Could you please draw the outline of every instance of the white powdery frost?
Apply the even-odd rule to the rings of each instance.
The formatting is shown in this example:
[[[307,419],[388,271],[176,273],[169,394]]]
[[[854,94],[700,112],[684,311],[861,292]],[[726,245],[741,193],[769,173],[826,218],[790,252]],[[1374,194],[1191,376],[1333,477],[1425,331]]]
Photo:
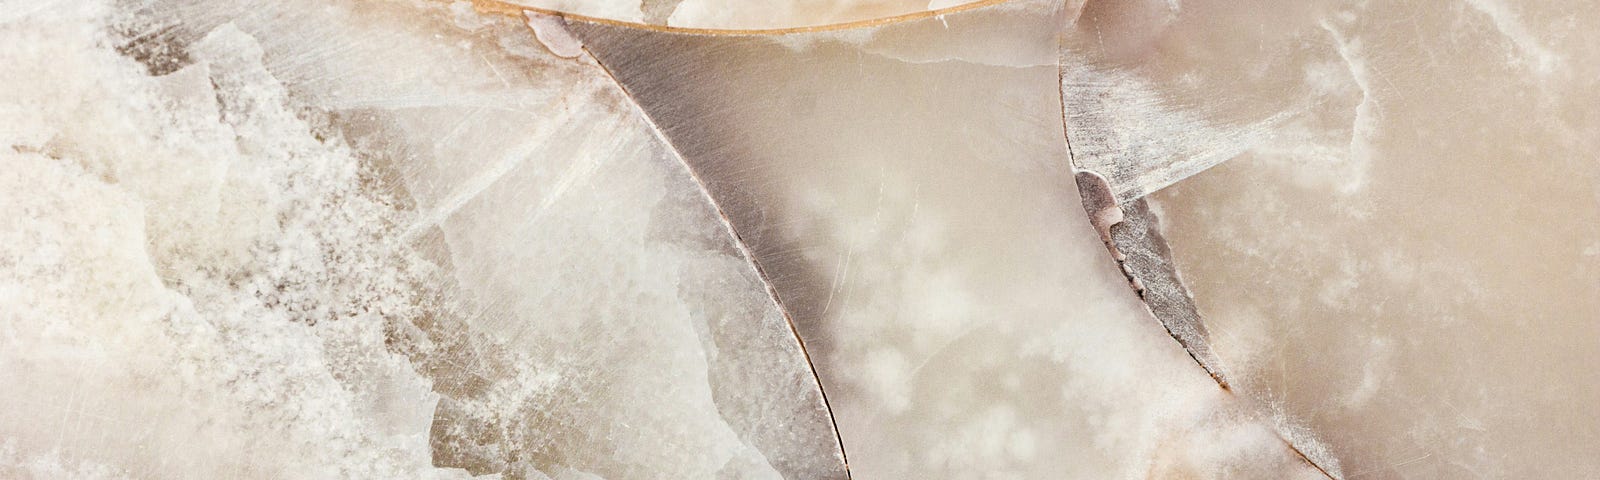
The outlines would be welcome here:
[[[6,90],[0,93],[0,214],[0,386],[0,403],[17,406],[0,413],[0,477],[261,478],[455,478],[498,473],[511,478],[819,478],[843,466],[818,390],[787,325],[687,177],[594,63],[546,54],[517,19],[480,17],[464,2],[170,2],[139,5],[57,4],[5,19],[0,28]]]
[[[99,1],[56,4],[0,25],[0,58],[5,86],[0,95],[0,218],[0,386],[1,477],[14,478],[100,477],[273,478],[385,477],[460,478],[462,472],[439,471],[428,465],[426,429],[433,409],[426,385],[402,358],[384,351],[381,317],[416,308],[405,284],[415,279],[414,264],[387,241],[387,203],[359,189],[358,161],[348,150],[313,137],[313,129],[285,106],[283,89],[263,73],[258,58],[247,51],[205,53],[184,70],[158,78],[116,52],[108,32],[109,11]]]

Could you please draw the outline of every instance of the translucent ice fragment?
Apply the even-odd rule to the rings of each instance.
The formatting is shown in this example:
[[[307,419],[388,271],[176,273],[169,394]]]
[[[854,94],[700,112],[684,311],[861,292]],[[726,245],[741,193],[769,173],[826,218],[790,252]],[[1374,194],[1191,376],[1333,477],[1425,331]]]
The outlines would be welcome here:
[[[1061,6],[1052,1],[1020,1],[878,27],[762,36],[634,29],[610,24],[574,22],[569,26],[638,103],[718,205],[792,317],[823,380],[856,478],[1123,478],[1154,474],[1226,476],[1248,472],[1270,478],[1322,476],[1293,455],[1269,424],[1214,383],[1152,319],[1108,258],[1081,210],[1062,133],[1055,45]]]

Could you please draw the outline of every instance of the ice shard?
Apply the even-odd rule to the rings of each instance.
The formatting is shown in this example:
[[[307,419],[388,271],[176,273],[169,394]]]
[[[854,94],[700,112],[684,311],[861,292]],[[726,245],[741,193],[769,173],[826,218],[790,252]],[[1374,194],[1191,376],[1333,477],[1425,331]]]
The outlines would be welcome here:
[[[763,35],[644,29],[575,20],[568,27],[641,107],[710,194],[795,321],[827,392],[855,478],[1101,478],[1196,475],[1323,478],[1280,439],[1270,420],[1218,387],[1151,318],[1102,249],[1079,204],[1062,134],[1056,42],[1062,8],[1059,2],[1029,0],[873,27]]]

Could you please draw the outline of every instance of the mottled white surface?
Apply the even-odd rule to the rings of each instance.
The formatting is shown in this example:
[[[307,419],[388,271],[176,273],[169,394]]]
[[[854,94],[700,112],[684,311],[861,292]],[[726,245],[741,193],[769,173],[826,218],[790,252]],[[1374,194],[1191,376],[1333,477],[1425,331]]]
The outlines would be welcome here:
[[[0,23],[5,89],[0,94],[4,227],[0,232],[0,402],[0,476],[8,478],[465,478],[468,472],[522,478],[805,478],[840,476],[837,442],[808,366],[785,322],[703,197],[593,62],[554,58],[514,18],[480,17],[464,4],[304,2],[156,2],[146,7],[64,2],[34,7]]]
[[[0,306],[0,459],[0,476],[8,478],[323,478],[356,477],[466,478],[465,472],[436,470],[428,462],[427,430],[435,397],[404,359],[386,351],[383,316],[415,312],[420,300],[400,292],[425,273],[385,235],[390,205],[360,188],[359,161],[350,149],[316,140],[311,127],[284,104],[284,90],[261,69],[259,58],[244,50],[196,52],[197,64],[163,77],[148,76],[144,67],[116,53],[104,28],[110,12],[102,2],[61,2],[8,18],[0,26],[4,89],[0,89],[0,163]]]

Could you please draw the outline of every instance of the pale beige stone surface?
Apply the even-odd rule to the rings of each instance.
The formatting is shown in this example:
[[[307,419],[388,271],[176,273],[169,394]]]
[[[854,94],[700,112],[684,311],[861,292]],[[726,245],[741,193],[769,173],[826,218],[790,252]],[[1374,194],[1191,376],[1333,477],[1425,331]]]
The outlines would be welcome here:
[[[1107,69],[1132,76],[1165,105],[1192,105],[1210,125],[1253,125],[1251,134],[1229,140],[1242,155],[1155,194],[1175,256],[1211,329],[1214,346],[1243,391],[1270,403],[1326,440],[1349,478],[1579,478],[1600,468],[1600,376],[1600,203],[1600,79],[1600,10],[1571,2],[1481,2],[1190,2],[1142,35],[1114,37],[1109,46],[1085,45],[1085,51],[1105,52]],[[1086,12],[1077,25],[1083,33],[1110,22]],[[1166,130],[1131,124],[1130,139]]]
[[[0,478],[493,478],[512,479],[843,478],[846,452],[853,478],[1324,478],[1290,448],[1293,444],[1338,478],[1581,478],[1599,467],[1600,230],[1600,11],[1560,2],[1013,1],[886,26],[772,36],[709,35],[581,24],[456,2],[324,0],[127,0],[0,3],[0,405]],[[1079,204],[1063,132],[1077,160],[1114,170],[1120,199],[1152,199],[1235,389],[1223,390],[1163,331],[1114,265]],[[961,5],[962,1],[529,2],[617,21],[706,28],[783,28],[846,22]]]
[[[718,202],[796,320],[830,398],[855,478],[1134,478],[1155,477],[1321,478],[1292,452],[1271,421],[1215,384],[1152,319],[1106,255],[1079,205],[1061,133],[1055,40],[1061,13],[1052,1],[1021,1],[871,30],[793,34],[781,37],[692,35],[578,24],[572,28],[640,104]]]

